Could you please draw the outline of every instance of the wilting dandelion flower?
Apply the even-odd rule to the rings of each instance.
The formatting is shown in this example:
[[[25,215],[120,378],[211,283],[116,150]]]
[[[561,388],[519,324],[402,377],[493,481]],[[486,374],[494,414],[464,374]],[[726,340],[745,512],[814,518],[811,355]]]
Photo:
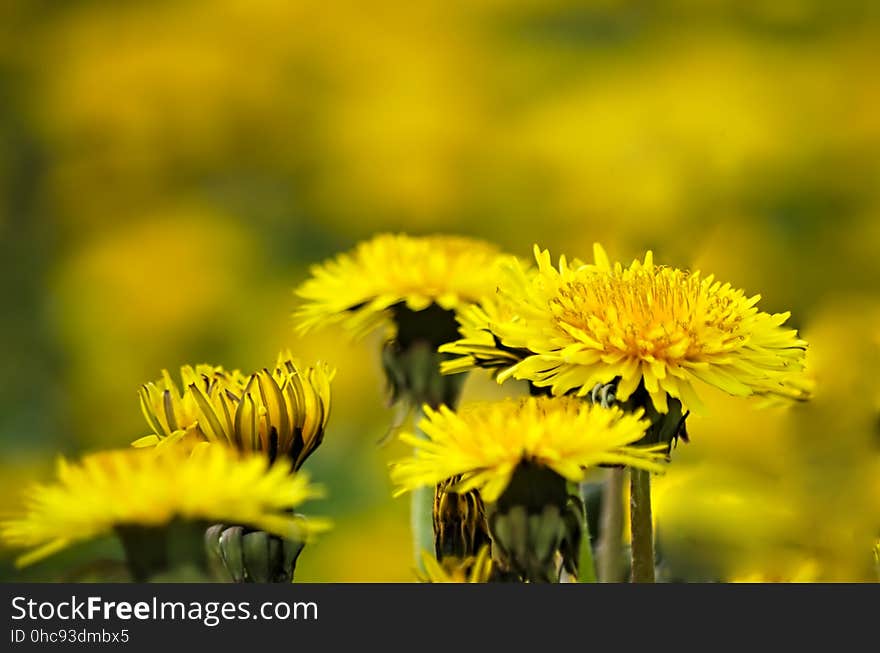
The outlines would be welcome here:
[[[136,441],[133,445],[140,447],[169,445],[187,436],[202,441],[223,443],[245,451],[261,451],[272,460],[278,457],[289,458],[297,470],[322,441],[330,410],[330,383],[335,372],[322,362],[307,368],[300,367],[287,353],[280,355],[274,370],[264,369],[249,376],[206,365],[181,368],[183,390],[179,391],[168,373],[164,372],[161,380],[144,385],[140,391],[141,409],[154,433]]]
[[[312,276],[295,291],[304,301],[295,314],[300,333],[334,323],[340,323],[358,337],[378,327],[386,327],[389,336],[383,351],[383,363],[393,402],[403,398],[411,404],[455,404],[462,379],[443,378],[437,372],[441,358],[436,351],[438,346],[457,337],[455,311],[494,292],[502,260],[506,258],[491,244],[463,237],[444,235],[417,237],[405,235],[382,234],[359,244],[354,250],[312,268]]]
[[[567,572],[577,575],[577,558],[583,531],[583,507],[578,497],[570,494],[565,481],[581,482],[591,467],[602,465],[625,465],[662,472],[664,455],[656,449],[630,446],[643,437],[648,424],[639,414],[628,414],[617,408],[606,408],[570,398],[531,397],[522,399],[474,405],[455,413],[445,406],[435,410],[426,407],[426,416],[419,425],[427,439],[405,433],[400,438],[414,447],[413,455],[392,465],[392,480],[398,485],[397,494],[424,486],[444,484],[445,490],[462,494],[475,491],[481,503],[485,502],[493,556],[499,563],[499,571],[530,581],[551,581],[559,576],[559,558]]]
[[[420,581],[428,583],[488,583],[492,578],[493,566],[488,546],[483,546],[476,555],[463,558],[447,558],[440,562],[427,552],[423,552],[422,557],[425,572],[419,575]]]
[[[486,329],[512,362],[500,364],[499,383],[512,376],[551,389],[555,395],[573,393],[584,397],[598,385],[618,380],[616,398],[624,403],[641,386],[658,413],[668,412],[668,396],[678,399],[687,409],[701,405],[693,386],[700,380],[736,396],[761,395],[800,399],[808,397],[810,387],[803,374],[806,344],[793,329],[783,328],[790,313],[769,314],[758,310],[759,294],[750,297],[709,275],[655,265],[651,252],[625,269],[619,262],[612,266],[599,244],[594,247],[595,264],[570,264],[561,256],[558,269],[551,264],[549,252],[534,248],[539,271],[531,276],[518,264],[509,265],[506,278],[499,286],[505,313],[489,317]],[[485,352],[475,344],[473,335],[465,332],[465,338],[443,349],[464,357],[449,364],[449,372],[480,365]]]
[[[327,528],[327,522],[306,518],[293,512],[309,499],[320,497],[323,493],[302,474],[293,474],[290,461],[269,462],[264,456],[240,454],[225,446],[200,447],[191,452],[185,447],[165,447],[160,452],[133,449],[108,451],[85,456],[78,464],[59,460],[56,481],[51,484],[37,484],[27,489],[24,515],[2,523],[0,534],[9,545],[32,549],[17,560],[19,566],[31,564],[76,543],[116,532],[125,540],[125,529],[148,529],[165,527],[176,521],[192,522],[200,525],[212,522],[236,523],[260,529],[283,538],[303,540]]]

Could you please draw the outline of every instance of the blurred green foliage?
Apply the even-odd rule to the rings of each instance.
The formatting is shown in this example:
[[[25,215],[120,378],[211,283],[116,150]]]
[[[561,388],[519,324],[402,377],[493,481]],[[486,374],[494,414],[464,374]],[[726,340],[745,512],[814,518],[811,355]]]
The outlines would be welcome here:
[[[285,346],[306,361],[322,357],[338,367],[330,431],[308,468],[331,492],[314,510],[335,518],[337,528],[301,555],[300,580],[412,580],[405,501],[391,499],[385,463],[401,453],[400,445],[375,446],[392,418],[384,403],[378,340],[347,344],[337,332],[297,340],[291,328],[292,290],[313,263],[381,230],[456,232],[484,237],[526,257],[533,243],[587,259],[594,240],[625,261],[652,247],[659,262],[705,270],[763,297],[766,311],[792,310],[792,321],[812,343],[819,391],[812,405],[764,412],[719,396],[690,427],[693,443],[679,446],[670,473],[657,484],[657,520],[668,577],[680,579],[872,580],[871,544],[880,529],[880,458],[878,454],[880,283],[880,5],[869,0],[734,0],[401,2],[247,0],[5,1],[0,7],[0,286],[2,290],[0,398],[1,510],[14,511],[24,481],[47,477],[54,456],[127,443],[145,433],[135,391],[164,368],[205,361],[248,370],[264,366]],[[95,556],[119,559],[114,542],[100,542],[24,572],[14,572],[4,551],[0,579],[62,580]],[[485,378],[469,379],[464,399],[501,395]]]

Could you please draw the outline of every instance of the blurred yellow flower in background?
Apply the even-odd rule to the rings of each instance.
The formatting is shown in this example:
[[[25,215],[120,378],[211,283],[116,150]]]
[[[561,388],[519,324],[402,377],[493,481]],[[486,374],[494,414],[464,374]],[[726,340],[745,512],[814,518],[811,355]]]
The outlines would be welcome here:
[[[793,312],[787,323],[810,343],[806,367],[817,382],[812,402],[757,412],[706,384],[699,391],[712,417],[687,417],[699,440],[676,451],[676,466],[657,481],[659,543],[679,548],[674,571],[684,578],[703,578],[697,559],[715,558],[714,578],[761,572],[767,578],[792,575],[800,561],[816,559],[818,579],[876,579],[864,557],[865,537],[880,533],[878,294],[880,230],[880,77],[875,73],[880,23],[867,0],[738,3],[659,0],[647,8],[620,1],[516,0],[483,3],[281,0],[182,0],[172,3],[38,3],[10,0],[0,10],[0,238],[11,246],[0,262],[4,307],[0,320],[5,363],[0,378],[0,438],[6,487],[16,485],[18,465],[105,446],[123,446],[143,430],[133,390],[158,370],[201,359],[253,371],[285,347],[335,366],[333,435],[308,462],[332,490],[325,507],[339,525],[297,565],[298,580],[412,580],[405,510],[391,498],[386,463],[407,453],[397,440],[378,452],[373,445],[391,422],[380,388],[382,331],[368,348],[340,340],[333,329],[294,338],[288,313],[290,287],[307,278],[309,266],[376,234],[407,231],[463,234],[524,257],[534,241],[553,251],[586,252],[596,240],[627,262],[649,250],[684,269],[710,270],[736,288],[761,290],[766,313]],[[703,538],[714,500],[712,468],[720,478],[744,478],[746,497],[759,503],[741,528],[758,532],[763,548],[733,556],[743,533]],[[474,339],[487,357],[504,351],[497,371],[516,362],[482,326],[505,319],[487,302],[458,312],[464,339]],[[697,462],[708,467],[675,497],[677,538],[663,524],[662,488]],[[796,531],[763,538],[776,499],[822,524],[809,532],[806,520],[784,521]],[[71,551],[22,574],[0,558],[1,579],[57,580]],[[500,397],[522,389],[472,374],[464,384],[464,400]],[[369,568],[347,559],[349,547],[372,552]],[[709,508],[687,511],[706,494]],[[503,309],[493,287],[488,301]]]
[[[323,495],[320,488],[309,483],[308,476],[293,473],[289,462],[270,463],[262,456],[242,456],[225,447],[213,445],[191,452],[183,448],[165,448],[160,454],[132,449],[101,452],[87,456],[75,465],[60,459],[57,470],[57,481],[52,484],[31,486],[26,495],[25,511],[23,516],[3,522],[0,534],[8,545],[34,549],[18,558],[17,565],[29,565],[78,542],[109,534],[116,528],[127,526],[162,526],[179,517],[185,520],[234,523],[255,527],[285,538],[305,539],[327,528],[328,522],[318,519],[307,519],[290,511],[306,501]]]

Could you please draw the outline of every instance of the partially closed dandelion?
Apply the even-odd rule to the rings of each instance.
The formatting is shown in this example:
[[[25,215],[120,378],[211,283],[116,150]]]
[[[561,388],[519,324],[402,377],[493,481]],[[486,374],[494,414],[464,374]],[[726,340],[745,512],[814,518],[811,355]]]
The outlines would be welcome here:
[[[450,488],[458,493],[477,492],[486,504],[493,557],[506,569],[527,580],[548,582],[559,578],[558,556],[567,572],[577,575],[577,556],[582,535],[583,509],[578,498],[569,493],[566,482],[581,482],[591,467],[606,464],[624,464],[655,471],[663,470],[663,453],[630,445],[642,438],[648,424],[637,415],[629,415],[616,408],[609,409],[568,398],[533,397],[474,405],[456,413],[444,406],[437,410],[427,409],[421,427],[428,439],[404,433],[400,438],[415,447],[414,454],[392,466],[392,479],[398,486],[397,494],[426,485],[431,486],[458,478]]]
[[[453,477],[435,485],[432,517],[433,519],[434,545],[436,559],[442,561],[446,558],[460,559],[476,555],[482,547],[491,544],[484,502],[477,491],[458,492],[455,488],[461,478]]]
[[[168,445],[186,437],[202,441],[223,443],[245,451],[261,451],[272,461],[281,456],[290,459],[297,470],[322,441],[330,410],[330,385],[334,372],[323,362],[307,368],[300,367],[288,354],[281,354],[274,369],[263,369],[248,376],[206,365],[181,368],[183,387],[180,391],[168,373],[164,372],[161,380],[143,386],[140,393],[142,411],[154,433],[135,442],[138,447]]]
[[[158,452],[133,449],[101,452],[84,457],[79,463],[72,464],[62,459],[58,464],[56,483],[35,485],[27,490],[24,514],[1,524],[0,535],[11,546],[31,549],[16,560],[19,566],[31,564],[79,542],[114,533],[121,538],[134,579],[141,581],[185,563],[201,570],[207,562],[203,539],[205,525],[214,522],[235,523],[259,529],[286,539],[304,541],[328,527],[326,521],[305,518],[293,511],[305,502],[322,494],[303,474],[292,474],[290,461],[269,462],[264,456],[241,454],[221,445],[189,451],[182,447],[167,447]]]
[[[143,385],[138,392],[141,410],[153,434],[142,441],[144,445],[157,443],[159,439],[169,437],[177,433],[197,428],[199,417],[199,407],[194,395],[186,390],[194,384],[205,388],[217,388],[222,387],[240,393],[248,379],[237,370],[229,371],[220,366],[201,364],[196,366],[187,365],[180,368],[181,387],[178,387],[168,370],[163,370],[161,378]]]

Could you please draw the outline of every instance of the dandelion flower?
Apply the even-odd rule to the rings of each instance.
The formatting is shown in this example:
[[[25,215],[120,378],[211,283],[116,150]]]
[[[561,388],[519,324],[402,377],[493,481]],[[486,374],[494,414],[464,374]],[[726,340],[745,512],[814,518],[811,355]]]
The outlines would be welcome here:
[[[581,482],[591,467],[606,464],[621,464],[661,472],[663,455],[656,448],[638,448],[630,445],[642,438],[649,423],[641,419],[641,412],[629,415],[618,408],[607,408],[571,398],[530,397],[522,399],[474,405],[456,413],[443,406],[438,410],[426,409],[426,416],[420,426],[427,439],[404,433],[401,438],[414,447],[413,455],[393,465],[391,478],[398,486],[397,494],[423,486],[445,483],[449,492],[474,493],[485,503],[492,556],[497,562],[499,576],[531,582],[558,582],[563,569],[576,577],[585,514],[580,498],[568,492],[567,481]]]
[[[288,457],[293,463],[293,468],[297,470],[322,441],[330,410],[330,383],[335,372],[322,362],[307,368],[300,367],[287,353],[280,355],[274,370],[264,369],[247,377],[238,372],[227,372],[220,368],[205,365],[181,368],[184,391],[180,392],[166,371],[160,381],[146,384],[140,391],[141,408],[154,433],[134,442],[135,447],[164,446],[186,437],[199,441],[218,442],[246,451],[261,451],[273,460],[277,457]]]
[[[312,277],[300,286],[296,293],[306,301],[296,313],[301,333],[331,323],[342,322],[345,327],[360,335],[382,324],[395,327],[393,312],[403,307],[413,312],[420,312],[434,305],[446,311],[452,311],[463,305],[475,302],[494,291],[500,257],[498,250],[489,243],[462,237],[443,235],[416,237],[400,234],[382,234],[358,245],[353,252],[342,254],[332,260],[312,268]]]
[[[600,465],[628,465],[658,472],[663,470],[663,455],[653,450],[629,446],[642,438],[648,425],[639,414],[628,414],[617,408],[605,408],[570,398],[530,397],[473,405],[456,413],[443,405],[437,410],[426,408],[420,427],[428,439],[404,432],[400,439],[414,447],[414,455],[393,464],[392,479],[398,486],[397,495],[424,485],[432,486],[454,477],[461,477],[454,489],[459,492],[477,489],[486,502],[495,502],[506,489],[516,469],[523,463],[544,467],[573,482],[582,482],[588,469]]]
[[[192,452],[182,447],[166,447],[159,452],[134,449],[107,451],[86,456],[77,464],[59,460],[56,483],[35,485],[27,489],[24,515],[2,523],[0,534],[9,545],[32,549],[17,559],[18,566],[31,564],[76,543],[133,527],[162,528],[177,520],[200,523],[220,522],[246,525],[284,538],[304,539],[327,528],[327,522],[292,513],[306,501],[323,495],[302,473],[293,475],[290,461],[278,461],[272,464],[263,456],[242,454],[223,446],[201,447]]]
[[[809,395],[809,385],[803,373],[806,344],[794,330],[783,327],[790,313],[767,314],[756,308],[761,295],[750,296],[707,275],[654,264],[651,252],[625,269],[620,263],[612,264],[599,244],[594,247],[595,264],[569,264],[563,256],[557,268],[552,265],[549,252],[534,248],[539,272],[529,278],[520,266],[510,265],[499,290],[508,306],[506,314],[488,324],[493,338],[519,358],[498,373],[499,383],[508,378],[526,379],[538,387],[549,387],[554,395],[573,393],[583,397],[598,385],[618,380],[615,397],[624,403],[641,387],[658,413],[668,412],[667,398],[672,396],[688,409],[701,406],[694,385],[699,381],[739,396],[756,395],[803,399]],[[464,340],[444,348],[469,358],[452,365],[456,370],[479,364],[479,351]]]
[[[456,311],[494,292],[504,257],[493,245],[482,241],[452,235],[415,236],[382,234],[360,244],[351,252],[312,268],[312,277],[296,290],[304,301],[296,312],[299,331],[303,333],[338,321],[358,337],[378,327],[384,327],[388,335],[382,353],[382,362],[392,404],[405,399],[405,410],[425,403],[455,405],[464,379],[440,376],[439,367],[446,356],[437,353],[438,346],[457,338]]]

